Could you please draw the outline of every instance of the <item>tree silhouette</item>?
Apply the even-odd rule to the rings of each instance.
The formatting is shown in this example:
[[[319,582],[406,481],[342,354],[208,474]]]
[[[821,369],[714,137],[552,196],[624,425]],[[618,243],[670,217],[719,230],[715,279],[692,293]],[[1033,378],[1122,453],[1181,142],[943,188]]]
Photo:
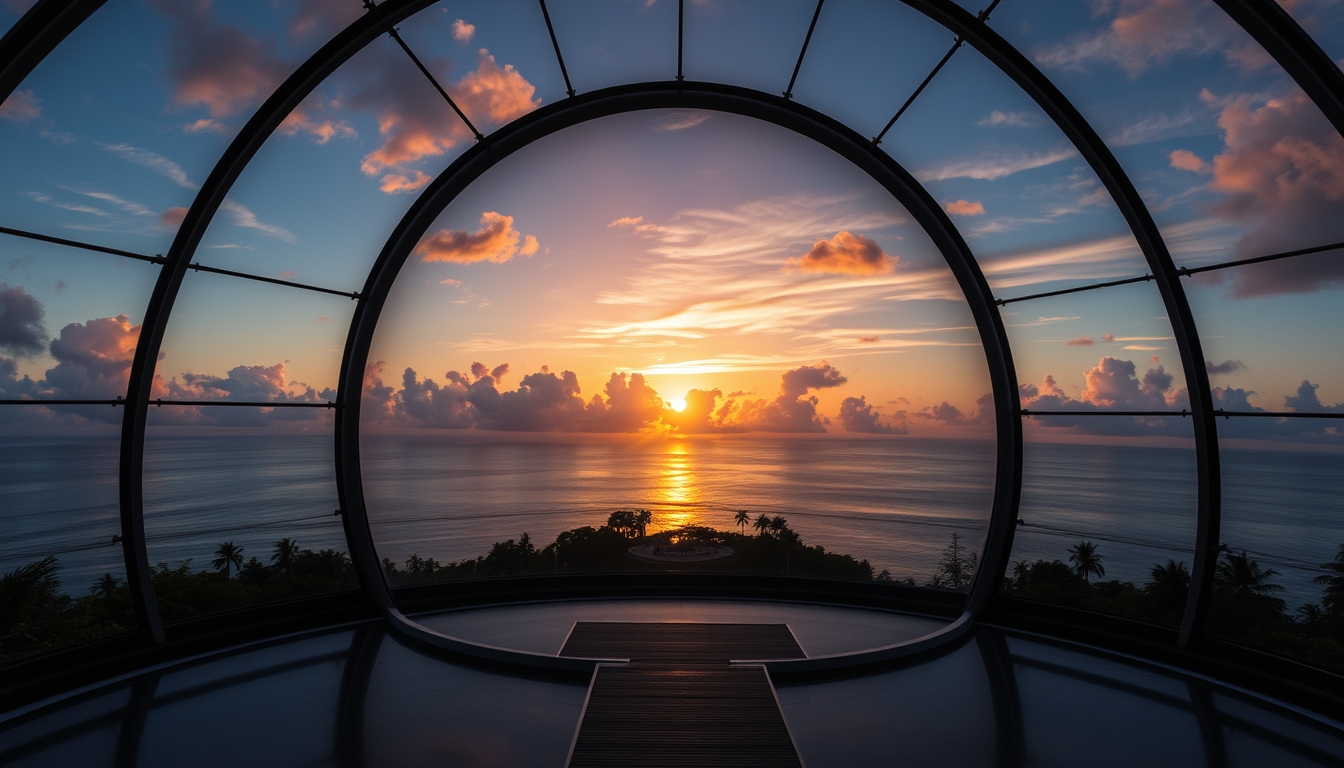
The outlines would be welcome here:
[[[282,572],[288,572],[292,566],[299,552],[299,547],[295,540],[285,537],[276,542],[274,546],[274,552],[270,559],[273,564]]]
[[[1081,541],[1076,545],[1067,549],[1070,554],[1069,561],[1074,564],[1075,571],[1085,582],[1090,583],[1089,577],[1094,575],[1100,577],[1105,576],[1105,570],[1101,563],[1103,556],[1096,553],[1096,545],[1088,541]]]
[[[1177,563],[1174,559],[1170,559],[1166,565],[1154,564],[1151,570],[1151,580],[1144,585],[1144,590],[1156,607],[1157,612],[1164,616],[1183,607],[1187,597],[1191,579],[1190,574],[1184,562]]]
[[[243,558],[243,548],[230,541],[221,544],[215,553],[216,557],[212,562],[213,567],[224,574],[226,579],[230,578],[230,572],[232,567],[242,568]]]
[[[933,580],[932,585],[956,589],[962,589],[970,584],[977,562],[977,556],[973,553],[966,553],[966,548],[960,541],[958,532],[952,532],[950,544],[945,548],[936,573]]]
[[[764,536],[771,530],[772,521],[771,521],[770,517],[762,513],[756,519],[753,525],[754,529],[758,531],[759,535]]]
[[[786,518],[777,515],[770,519],[769,524],[769,528],[772,533],[779,535],[787,533],[792,533],[788,526]]]
[[[646,534],[648,525],[651,523],[652,516],[650,511],[646,509],[636,509],[633,517],[632,530],[637,538],[643,538]]]
[[[101,598],[105,601],[110,601],[116,590],[121,584],[123,580],[110,573],[106,573],[98,579],[90,589],[90,592],[94,595]]]
[[[1341,544],[1339,550],[1332,562],[1323,564],[1320,567],[1325,573],[1314,578],[1314,582],[1325,586],[1322,602],[1326,616],[1336,617],[1344,616],[1344,544]]]
[[[1286,603],[1272,594],[1285,590],[1283,586],[1269,581],[1271,577],[1278,575],[1274,569],[1261,569],[1257,562],[1250,559],[1244,550],[1239,554],[1225,549],[1216,569],[1216,584],[1222,588],[1225,599],[1242,607],[1253,609],[1260,613],[1282,613]]]
[[[734,518],[735,524],[739,526],[742,530],[743,534],[745,534],[745,527],[751,522],[749,513],[745,510],[738,510]]]

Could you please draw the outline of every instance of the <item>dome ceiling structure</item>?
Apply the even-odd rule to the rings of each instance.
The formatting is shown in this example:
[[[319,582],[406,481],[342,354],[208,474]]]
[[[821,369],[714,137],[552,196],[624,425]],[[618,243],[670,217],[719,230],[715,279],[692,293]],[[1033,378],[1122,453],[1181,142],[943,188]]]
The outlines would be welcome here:
[[[1120,635],[1230,659],[1250,647],[1340,672],[1344,659],[1302,650],[1301,638],[1335,631],[1344,606],[1329,579],[1344,545],[1338,502],[1344,362],[1337,349],[1344,235],[1344,13],[1329,2],[1244,0],[994,1],[983,9],[944,0],[893,2],[317,2],[42,2],[0,5],[1,211],[0,418],[20,440],[7,448],[26,474],[4,480],[20,535],[0,551],[4,572],[59,555],[70,582],[106,575],[133,621],[100,623],[78,639],[129,631],[147,646],[167,640],[177,619],[306,594],[290,585],[188,606],[171,574],[188,581],[219,539],[215,569],[288,569],[289,553],[245,565],[261,541],[301,539],[409,634],[460,651],[455,642],[401,615],[450,570],[434,560],[485,563],[406,510],[418,436],[450,429],[490,447],[505,433],[672,435],[794,434],[949,441],[935,470],[945,484],[899,527],[825,529],[829,501],[796,511],[775,535],[834,536],[883,588],[908,590],[966,537],[972,564],[912,591],[962,617],[1073,619],[1081,609],[1110,615]],[[519,500],[509,512],[465,494],[453,517],[492,517],[481,547],[529,524],[561,573],[562,529]],[[657,531],[723,527],[740,503],[697,506],[668,490],[650,522]]]

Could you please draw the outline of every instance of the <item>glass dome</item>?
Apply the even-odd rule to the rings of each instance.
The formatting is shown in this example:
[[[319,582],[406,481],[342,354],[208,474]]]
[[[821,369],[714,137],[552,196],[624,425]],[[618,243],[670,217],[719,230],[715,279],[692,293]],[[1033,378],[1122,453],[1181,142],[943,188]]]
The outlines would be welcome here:
[[[879,608],[934,618],[938,629],[847,660],[774,669],[780,676],[913,657],[983,626],[1023,631],[1135,655],[1319,708],[1344,691],[1344,357],[1330,340],[1343,334],[1344,7],[1326,1],[1188,0],[810,2],[663,1],[20,2],[0,7],[0,402],[2,658],[19,704],[105,676],[110,658],[159,659],[371,617],[437,651],[566,675],[593,663],[506,649],[425,617],[448,608],[585,598],[761,599]]]

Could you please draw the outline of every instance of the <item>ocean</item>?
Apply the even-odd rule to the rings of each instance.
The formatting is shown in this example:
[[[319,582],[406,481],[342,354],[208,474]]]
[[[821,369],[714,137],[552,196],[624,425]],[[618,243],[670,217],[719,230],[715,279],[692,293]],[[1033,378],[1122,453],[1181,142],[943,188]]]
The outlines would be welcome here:
[[[614,509],[641,507],[654,512],[653,530],[691,523],[731,530],[736,510],[784,516],[805,542],[864,559],[896,576],[928,581],[954,531],[975,551],[982,544],[992,492],[995,447],[991,442],[909,438],[718,436],[683,438],[425,431],[365,434],[362,449],[367,504],[380,555],[401,563],[411,553],[445,562],[484,554],[492,544],[527,532],[539,547],[567,528],[602,524]],[[304,548],[345,548],[337,508],[331,437],[326,434],[151,428],[146,442],[145,509],[150,562],[207,568],[219,543],[231,540],[266,563],[277,538],[292,537]],[[1028,442],[1025,448],[1024,485],[1013,559],[1067,559],[1067,548],[1081,540],[1095,541],[1108,577],[1143,583],[1153,564],[1191,559],[1195,525],[1194,452],[1188,449]],[[103,572],[123,573],[118,534],[116,434],[0,438],[0,572],[54,553],[61,559],[63,588],[78,596]],[[1320,587],[1310,581],[1344,542],[1344,453],[1224,449],[1224,542],[1274,571],[1290,607],[1320,599]]]

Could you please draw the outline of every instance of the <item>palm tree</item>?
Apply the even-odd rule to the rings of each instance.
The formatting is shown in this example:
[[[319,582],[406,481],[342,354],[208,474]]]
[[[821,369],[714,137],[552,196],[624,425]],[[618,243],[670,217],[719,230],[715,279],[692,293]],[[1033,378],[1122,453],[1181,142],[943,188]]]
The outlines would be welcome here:
[[[770,520],[769,525],[771,531],[777,534],[782,534],[787,531],[789,531],[786,518],[782,516],[777,515]]]
[[[1151,580],[1144,585],[1144,590],[1155,603],[1160,614],[1165,615],[1182,607],[1186,601],[1191,578],[1185,562],[1177,563],[1174,559],[1170,559],[1166,565],[1154,564],[1151,570]]]
[[[1105,575],[1105,571],[1101,563],[1103,556],[1096,554],[1096,544],[1088,541],[1080,541],[1077,545],[1068,549],[1070,553],[1069,561],[1074,563],[1075,571],[1085,582],[1090,583],[1089,576],[1101,577]]]
[[[218,570],[224,573],[226,579],[230,578],[230,571],[231,567],[241,568],[243,561],[243,548],[230,541],[221,544],[215,553],[216,557],[211,564]]]
[[[738,510],[734,519],[736,524],[741,528],[745,535],[745,528],[750,522],[750,514],[745,510]]]
[[[274,544],[274,552],[270,559],[273,564],[282,572],[288,572],[297,557],[299,550],[297,542],[285,536]]]
[[[1332,562],[1323,564],[1320,567],[1325,573],[1314,578],[1314,582],[1325,586],[1322,602],[1326,615],[1338,617],[1344,615],[1344,544],[1341,543],[1339,551]]]
[[[1271,597],[1272,593],[1284,591],[1284,586],[1268,582],[1271,577],[1278,575],[1274,569],[1261,569],[1256,561],[1250,560],[1245,550],[1238,554],[1225,549],[1223,559],[1219,561],[1215,574],[1217,583],[1224,588],[1230,598],[1264,606],[1281,613],[1284,609],[1284,602],[1281,598]]]
[[[760,536],[764,536],[771,528],[771,521],[770,517],[762,513],[756,519],[753,525],[754,529],[758,531]]]
[[[123,580],[110,573],[106,573],[97,580],[91,588],[90,592],[106,601],[110,601],[115,591],[121,584]]]

